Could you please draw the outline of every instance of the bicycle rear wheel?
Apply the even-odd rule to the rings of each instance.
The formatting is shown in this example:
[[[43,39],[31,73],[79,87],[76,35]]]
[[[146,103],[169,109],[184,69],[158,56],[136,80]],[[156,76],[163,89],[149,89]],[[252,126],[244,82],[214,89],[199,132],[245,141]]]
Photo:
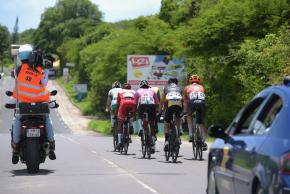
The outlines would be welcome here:
[[[202,141],[200,137],[198,135],[197,142],[197,155],[199,159],[200,160],[204,159],[202,158],[203,156],[203,152]]]
[[[180,145],[179,142],[179,133],[177,129],[173,130],[175,131],[174,138],[172,142],[172,160],[175,164],[177,161],[177,157],[178,159]]]
[[[151,159],[151,144],[150,137],[148,134],[146,144],[147,155],[148,159]]]
[[[171,149],[171,147],[170,143],[169,143],[167,151],[165,151],[165,157],[166,161],[170,161],[169,160],[171,154],[171,150],[170,152]]]
[[[146,135],[144,134],[144,130],[143,133],[141,135],[141,143],[142,153],[142,157],[145,158],[146,156]]]
[[[116,128],[116,125],[114,124],[113,140],[113,145],[115,153],[117,151],[116,147],[118,143],[118,136]]]

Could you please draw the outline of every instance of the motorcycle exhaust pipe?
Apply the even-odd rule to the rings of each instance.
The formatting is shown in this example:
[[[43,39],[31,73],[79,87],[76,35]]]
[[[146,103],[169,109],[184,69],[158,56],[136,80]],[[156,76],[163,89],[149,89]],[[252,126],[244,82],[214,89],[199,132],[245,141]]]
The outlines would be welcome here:
[[[46,155],[48,155],[50,151],[50,146],[49,142],[45,142],[43,145],[43,149]]]

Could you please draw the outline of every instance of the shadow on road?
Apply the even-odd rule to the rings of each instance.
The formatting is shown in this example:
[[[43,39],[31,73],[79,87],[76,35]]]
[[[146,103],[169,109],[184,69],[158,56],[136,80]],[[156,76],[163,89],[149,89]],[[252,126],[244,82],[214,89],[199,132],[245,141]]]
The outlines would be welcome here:
[[[184,163],[181,161],[176,161],[176,163],[175,163],[171,161],[157,161],[161,163],[166,163],[179,164]]]
[[[21,169],[17,170],[13,170],[9,172],[12,174],[12,177],[23,176],[35,176],[46,175],[51,174],[55,172],[55,170],[41,169],[40,169],[38,173],[34,174],[29,174],[26,169]]]
[[[201,160],[193,158],[182,158],[185,160],[199,161],[205,161],[204,157],[202,160]]]
[[[143,158],[142,156],[140,157],[131,157],[134,159],[146,160],[153,160],[157,158],[153,157],[152,157],[149,159],[147,157]]]

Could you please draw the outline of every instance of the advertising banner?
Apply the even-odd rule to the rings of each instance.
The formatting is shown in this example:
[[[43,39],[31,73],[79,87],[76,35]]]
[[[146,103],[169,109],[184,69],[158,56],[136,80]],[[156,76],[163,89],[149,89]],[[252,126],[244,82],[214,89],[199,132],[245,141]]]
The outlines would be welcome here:
[[[127,81],[132,85],[133,89],[138,88],[141,80],[147,80],[151,86],[161,87],[165,86],[169,78],[176,78],[179,80],[183,80],[185,77],[185,72],[184,65],[182,61],[177,59],[171,58],[167,55],[127,55]]]

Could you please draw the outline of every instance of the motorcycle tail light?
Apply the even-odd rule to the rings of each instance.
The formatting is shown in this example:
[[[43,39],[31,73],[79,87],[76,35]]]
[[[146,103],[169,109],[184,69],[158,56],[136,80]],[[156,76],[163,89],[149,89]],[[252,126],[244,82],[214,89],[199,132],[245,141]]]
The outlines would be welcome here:
[[[285,175],[290,175],[290,153],[286,154],[281,157],[280,164],[280,172]]]
[[[39,128],[44,128],[44,125],[40,125]]]

